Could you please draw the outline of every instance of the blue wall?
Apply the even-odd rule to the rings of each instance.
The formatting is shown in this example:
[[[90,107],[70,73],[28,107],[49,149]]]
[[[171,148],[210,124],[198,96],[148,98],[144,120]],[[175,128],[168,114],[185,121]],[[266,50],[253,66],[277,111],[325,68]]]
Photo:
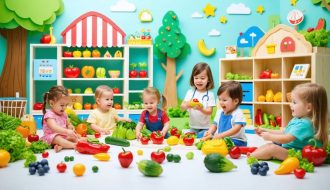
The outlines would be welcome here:
[[[158,28],[162,25],[161,21],[165,13],[169,10],[175,11],[179,18],[181,30],[186,37],[188,42],[191,46],[191,53],[187,58],[177,61],[177,72],[184,68],[184,74],[178,82],[178,92],[179,98],[183,98],[188,88],[190,74],[195,63],[200,62],[207,62],[211,66],[216,85],[219,85],[219,58],[224,57],[224,45],[236,45],[236,40],[240,32],[244,32],[248,27],[256,25],[267,32],[268,28],[268,16],[273,15],[279,15],[281,19],[281,23],[288,24],[286,17],[287,13],[294,8],[302,10],[305,10],[305,22],[298,29],[305,29],[316,26],[317,20],[321,17],[326,18],[329,22],[330,13],[319,6],[315,6],[308,0],[302,0],[298,2],[296,7],[292,7],[289,0],[272,1],[254,0],[216,0],[202,1],[180,0],[129,0],[129,2],[134,3],[138,9],[133,13],[118,13],[110,11],[110,6],[114,4],[118,0],[82,0],[76,1],[68,0],[64,0],[65,10],[63,14],[57,19],[54,25],[54,34],[59,44],[62,40],[60,34],[72,21],[82,14],[91,11],[97,11],[104,14],[110,18],[129,35],[144,28],[150,28],[153,38],[157,35]],[[232,3],[239,3],[243,3],[251,9],[252,13],[249,15],[230,15],[226,14],[227,7]],[[201,12],[207,3],[217,7],[216,16],[207,18],[197,19],[191,18],[192,13],[196,11]],[[215,55],[209,58],[202,56],[198,51],[196,42],[200,39],[204,39],[206,43],[207,47],[214,47],[218,50]],[[141,23],[138,19],[138,13],[143,9],[147,9],[151,11],[153,15],[153,22],[149,23]],[[154,76],[165,79],[165,73],[160,65],[160,62],[155,56],[154,61]],[[29,34],[27,48],[30,43],[38,43],[42,33],[30,32]],[[0,38],[0,71],[2,70],[5,53],[5,45],[4,40]],[[212,37],[208,36],[208,32],[214,28],[221,32],[221,36],[217,37]],[[164,80],[155,80],[153,84],[163,92]],[[255,12],[258,5],[264,5],[265,13],[261,15]],[[228,20],[228,24],[220,24],[219,19],[224,14]],[[29,69],[29,62],[27,59],[27,64]]]

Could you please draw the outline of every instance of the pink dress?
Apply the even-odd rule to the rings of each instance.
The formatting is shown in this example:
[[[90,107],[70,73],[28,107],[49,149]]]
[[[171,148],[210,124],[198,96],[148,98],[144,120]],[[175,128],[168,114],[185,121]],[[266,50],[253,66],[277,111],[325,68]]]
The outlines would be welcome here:
[[[66,138],[66,136],[58,133],[56,133],[50,128],[49,127],[46,121],[50,118],[55,120],[55,121],[58,125],[59,126],[63,128],[67,128],[67,125],[68,117],[65,113],[61,115],[59,115],[50,110],[47,110],[46,114],[45,114],[42,123],[43,121],[43,127],[44,135],[41,139],[45,142],[51,145],[54,139],[57,135],[60,135]]]

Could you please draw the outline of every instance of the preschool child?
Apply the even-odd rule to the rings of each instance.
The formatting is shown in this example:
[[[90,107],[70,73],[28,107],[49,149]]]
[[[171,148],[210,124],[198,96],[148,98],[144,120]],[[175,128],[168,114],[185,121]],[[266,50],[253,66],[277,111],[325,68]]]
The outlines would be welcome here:
[[[168,131],[170,122],[165,110],[162,110],[158,108],[158,104],[160,104],[161,100],[161,96],[159,92],[156,88],[150,87],[144,89],[142,95],[142,99],[144,106],[144,110],[141,115],[140,118],[138,125],[136,127],[136,136],[138,139],[142,137],[141,134],[141,130],[145,124],[147,129],[153,132],[154,131],[160,131],[162,135],[166,138],[170,135],[166,132]],[[162,108],[164,109],[166,104],[166,100],[164,96],[162,96]]]
[[[235,81],[230,81],[222,84],[219,88],[217,93],[220,107],[217,111],[214,119],[214,123],[210,127],[209,129],[204,135],[203,141],[208,139],[213,137],[211,136],[214,134],[213,138],[219,138],[230,137],[236,146],[247,146],[247,140],[244,127],[246,125],[246,121],[243,113],[239,106],[242,101],[242,89],[240,83]]]
[[[190,79],[190,84],[193,88],[188,90],[185,96],[184,100],[181,105],[181,109],[189,111],[189,118],[190,130],[196,133],[198,138],[203,137],[204,132],[209,128],[210,124],[210,119],[214,106],[216,105],[213,93],[211,90],[214,86],[213,78],[211,70],[207,63],[199,63],[194,66]]]
[[[283,130],[269,130],[258,128],[254,131],[265,140],[275,142],[266,144],[260,147],[251,154],[249,155],[259,159],[266,160],[273,159],[285,160],[288,155],[288,149],[292,149],[301,150],[304,146],[308,145],[308,141],[313,138],[317,140],[326,148],[328,141],[328,129],[327,125],[328,119],[328,107],[326,90],[322,86],[312,83],[304,83],[296,86],[291,93],[292,101],[290,105],[293,117],[288,124]]]
[[[95,131],[104,134],[109,134],[113,131],[116,126],[116,122],[121,121],[126,121],[130,122],[132,120],[128,119],[119,117],[117,113],[116,109],[113,108],[113,90],[109,87],[105,85],[101,85],[96,88],[95,95],[95,101],[97,105],[97,108],[92,111],[89,116],[87,120],[88,123],[91,123],[91,128]]]
[[[69,95],[67,90],[62,86],[55,86],[50,88],[50,90],[44,94],[43,99],[44,100],[43,107],[43,117],[42,122],[44,135],[41,139],[50,145],[54,145],[55,152],[59,152],[62,148],[69,149],[74,149],[78,140],[78,136],[76,134],[74,130],[74,126],[68,121],[68,117],[65,110],[69,102]],[[46,111],[46,107],[47,103],[50,107],[50,109]]]

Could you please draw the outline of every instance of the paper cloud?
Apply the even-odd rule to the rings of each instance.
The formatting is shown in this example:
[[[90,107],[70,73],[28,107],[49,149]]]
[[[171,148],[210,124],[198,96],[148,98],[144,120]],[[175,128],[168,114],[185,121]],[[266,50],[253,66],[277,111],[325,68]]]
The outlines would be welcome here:
[[[128,0],[118,0],[115,4],[110,7],[110,10],[114,12],[135,12],[136,8],[135,4],[128,2]]]
[[[244,38],[243,37],[240,41],[241,44],[247,44],[249,42]]]
[[[234,4],[234,3],[232,4],[228,7],[226,11],[228,15],[229,14],[251,14],[251,9],[249,7],[245,6],[246,5],[242,3]]]
[[[220,31],[216,30],[217,29],[213,29],[207,34],[210,36],[220,36]]]
[[[140,21],[143,22],[151,22],[152,20],[152,16],[150,12],[148,11],[141,11],[139,15]]]
[[[197,11],[196,11],[190,16],[193,18],[203,18],[203,15]]]

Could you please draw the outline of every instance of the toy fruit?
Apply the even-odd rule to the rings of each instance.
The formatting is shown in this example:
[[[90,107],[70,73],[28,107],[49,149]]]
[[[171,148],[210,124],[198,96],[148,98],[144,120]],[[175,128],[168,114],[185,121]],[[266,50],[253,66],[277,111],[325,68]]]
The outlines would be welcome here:
[[[25,126],[21,126],[21,125],[17,127],[16,130],[16,131],[22,135],[24,137],[22,138],[27,138],[29,136],[29,132],[30,132],[29,128]]]
[[[279,127],[281,127],[282,121],[282,120],[281,116],[277,116],[275,117],[276,123]]]
[[[81,89],[79,88],[75,88],[74,91],[75,94],[80,94],[81,93]]]
[[[77,50],[76,50],[74,51],[73,52],[73,57],[81,57],[82,55],[81,51]]]
[[[308,145],[303,148],[302,151],[302,157],[307,159],[308,161],[313,163],[314,166],[319,166],[323,164],[327,157],[327,152],[322,148],[317,148],[316,146],[317,144],[315,139],[311,139],[308,143],[313,145]]]
[[[162,144],[164,139],[164,135],[163,137],[160,133],[160,131],[155,131],[151,133],[151,136],[150,136],[153,143],[154,144]]]
[[[57,165],[57,169],[59,172],[60,173],[64,173],[66,171],[67,167],[68,166],[64,163],[62,162],[58,164]]]
[[[177,145],[179,142],[179,138],[175,136],[170,136],[166,141],[168,145],[173,146],[173,145]]]
[[[42,110],[43,108],[43,103],[39,102],[37,102],[33,105],[33,109],[36,110]]]
[[[76,133],[78,133],[80,135],[86,134],[88,129],[86,125],[82,123],[78,124],[75,128]]]
[[[116,87],[112,89],[114,94],[119,94],[120,93],[120,89],[117,87]]]
[[[299,160],[295,157],[289,157],[287,158],[286,158],[274,172],[275,174],[280,175],[284,174],[288,174],[292,172],[299,167]]]
[[[140,140],[141,144],[144,145],[148,144],[149,140],[149,138],[147,137],[141,137]]]
[[[86,48],[83,52],[83,57],[91,57],[91,51],[87,49]]]
[[[207,154],[206,155],[213,153],[217,153],[222,155],[225,156],[229,153],[228,152],[227,146],[224,140],[222,139],[212,139],[214,140],[209,140],[204,142],[201,150],[203,154]]]
[[[101,134],[97,132],[95,132],[94,135],[95,138],[100,138],[101,136]]]
[[[192,152],[188,152],[187,154],[186,152],[186,157],[188,160],[192,160],[194,157],[194,153]]]
[[[96,77],[99,78],[105,78],[106,73],[106,69],[103,67],[98,67],[96,70]]]
[[[147,76],[147,71],[143,70],[141,71],[139,71],[139,77],[142,78],[146,78]]]
[[[265,102],[266,101],[266,97],[263,95],[259,95],[261,96],[258,96],[257,100],[260,102]]]
[[[271,77],[272,79],[276,79],[280,78],[280,77],[279,73],[271,73]]]
[[[234,146],[229,152],[229,154],[231,158],[236,159],[240,158],[241,154],[240,148],[236,146]]]
[[[82,66],[81,74],[83,77],[84,78],[93,78],[95,73],[95,70],[93,66],[84,66],[83,68]]]
[[[32,143],[33,142],[35,142],[39,140],[39,136],[36,134],[31,134],[29,135],[28,136],[28,141]]]
[[[111,56],[111,53],[110,55],[109,51],[106,51],[106,52],[103,57],[108,58],[112,57]]]
[[[7,151],[3,149],[0,149],[0,168],[5,167],[7,166],[10,160],[10,153]]]
[[[203,107],[203,104],[199,102],[200,101],[196,98],[193,98],[195,99],[191,99],[193,100],[189,102],[189,103],[191,107],[195,107],[200,106],[198,107]]]
[[[120,163],[120,165],[124,168],[128,168],[132,162],[133,160],[133,156],[132,152],[128,151],[125,151],[124,147],[123,149],[122,147],[123,152],[119,153],[118,155],[118,159]]]
[[[81,103],[77,102],[76,101],[73,105],[73,108],[76,110],[82,110],[83,107]]]
[[[118,78],[120,75],[120,70],[109,70],[108,72],[110,77],[113,78]]]
[[[211,48],[209,49],[207,48],[203,39],[199,39],[201,40],[198,40],[198,49],[201,54],[208,57],[209,56],[211,56],[215,53],[216,49],[217,48]]]
[[[85,173],[86,169],[85,165],[80,163],[78,163],[73,166],[73,171],[76,176],[81,176]]]
[[[114,57],[119,58],[123,57],[122,56],[122,52],[119,50],[117,50],[114,55]]]
[[[192,146],[194,142],[194,138],[193,135],[192,135],[188,133],[189,134],[185,134],[183,138],[183,141],[186,146]]]
[[[75,67],[71,65],[71,66],[65,68],[64,71],[64,76],[68,78],[76,78],[78,77],[80,73],[80,69],[77,67]]]
[[[121,104],[116,103],[115,105],[114,103],[114,108],[117,109],[122,109],[122,108]]]
[[[142,156],[143,154],[143,150],[139,149],[138,151],[137,149],[137,155]]]
[[[93,106],[89,103],[85,103],[84,106],[83,106],[85,110],[90,110],[92,107]]]
[[[266,95],[266,102],[273,102],[274,98],[274,94],[272,90],[267,90]]]
[[[110,157],[111,156],[107,153],[97,153],[99,154],[94,154],[93,157],[100,161],[109,161]]]
[[[179,163],[181,160],[181,156],[177,154],[175,154],[174,156],[173,154],[173,159],[174,163]]]
[[[84,94],[93,94],[93,92],[92,88],[89,87],[85,89]]]
[[[303,179],[306,173],[306,172],[303,168],[299,168],[294,170],[294,175],[297,177],[295,178],[302,179]]]
[[[66,50],[63,54],[63,57],[73,57],[73,52],[67,51]]]
[[[140,62],[139,65],[140,70],[139,73],[139,77],[142,78],[146,78],[147,76],[147,71],[144,69],[147,67],[147,63],[143,62]]]
[[[169,146],[167,146],[163,148],[163,151],[166,152],[170,152],[172,148]]]
[[[282,102],[282,92],[277,92],[274,96],[273,100],[275,101],[273,102]]]
[[[46,150],[45,152],[42,153],[42,157],[44,158],[48,158],[49,154]]]
[[[51,41],[51,36],[48,34],[44,34],[40,40],[40,43],[45,44],[49,44]]]
[[[92,51],[92,57],[100,57],[101,55],[100,51],[96,49]]]
[[[130,65],[132,69],[131,71],[130,69],[129,76],[131,78],[136,78],[138,75],[138,73],[135,69],[137,65],[138,64],[133,63],[131,64]]]
[[[152,160],[160,164],[165,160],[165,153],[163,151],[159,150],[158,149],[155,153],[155,151],[151,153],[151,160]]]
[[[262,71],[262,72],[259,76],[260,79],[270,79],[271,77],[272,71],[267,69],[268,70]]]

